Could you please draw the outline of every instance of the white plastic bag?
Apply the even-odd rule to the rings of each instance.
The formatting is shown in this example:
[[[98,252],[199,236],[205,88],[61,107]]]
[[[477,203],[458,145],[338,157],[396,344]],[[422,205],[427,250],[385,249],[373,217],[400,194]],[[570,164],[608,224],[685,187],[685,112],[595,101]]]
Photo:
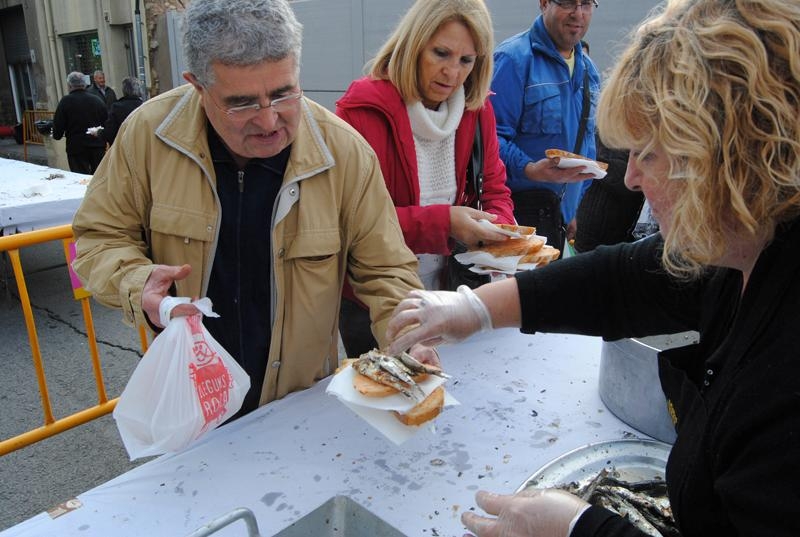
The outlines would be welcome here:
[[[209,333],[202,324],[202,314],[189,317],[179,315],[166,323],[166,328],[156,337],[136,368],[122,393],[113,413],[122,439],[131,460],[164,453],[179,451],[206,432],[213,429],[235,414],[240,409],[250,385],[249,376]],[[162,317],[168,319],[172,307],[189,299],[167,297],[160,308]],[[205,298],[193,303],[207,316],[217,316],[211,309],[210,299]]]

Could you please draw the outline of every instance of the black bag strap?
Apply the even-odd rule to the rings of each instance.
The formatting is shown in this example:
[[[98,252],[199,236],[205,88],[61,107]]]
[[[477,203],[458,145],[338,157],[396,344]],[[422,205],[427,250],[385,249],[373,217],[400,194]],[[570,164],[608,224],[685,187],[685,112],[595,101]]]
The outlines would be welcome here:
[[[483,148],[480,118],[479,115],[476,121],[476,126],[472,152],[467,171],[467,189],[471,184],[476,200],[473,206],[482,211],[482,204],[484,169]]]
[[[582,111],[577,135],[574,148],[573,153],[580,154],[585,136],[589,112],[591,108],[588,70],[584,61],[583,99],[582,106]]]
[[[590,100],[590,94],[588,70],[584,61],[584,79],[583,77],[582,108],[581,115],[573,153],[580,154],[585,136],[589,113],[591,105]],[[562,199],[566,191],[567,184],[564,184],[559,195],[559,199]]]

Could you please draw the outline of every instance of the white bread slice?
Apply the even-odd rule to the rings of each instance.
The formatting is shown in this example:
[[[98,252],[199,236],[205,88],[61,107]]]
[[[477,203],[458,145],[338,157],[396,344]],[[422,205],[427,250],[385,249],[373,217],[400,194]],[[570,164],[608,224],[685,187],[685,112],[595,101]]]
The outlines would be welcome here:
[[[495,224],[496,226],[508,231],[518,233],[523,236],[534,235],[536,231],[536,227],[518,225],[514,224]]]
[[[443,386],[439,386],[428,395],[424,400],[413,407],[407,413],[401,413],[393,411],[394,415],[404,424],[410,426],[417,426],[433,419],[439,415],[444,405],[444,399],[445,391]]]
[[[549,245],[544,245],[541,249],[536,252],[525,255],[520,261],[521,264],[536,264],[540,266],[543,266],[557,259],[560,255],[560,250]]]
[[[530,236],[521,238],[509,238],[504,240],[485,244],[476,250],[486,252],[496,257],[521,256],[536,253],[545,245],[545,241],[537,236]]]
[[[604,162],[597,161],[589,158],[582,155],[559,149],[547,149],[544,154],[549,158],[553,158],[557,157],[562,158],[569,158],[585,160],[595,163],[600,169],[604,170],[608,170],[608,164]]]

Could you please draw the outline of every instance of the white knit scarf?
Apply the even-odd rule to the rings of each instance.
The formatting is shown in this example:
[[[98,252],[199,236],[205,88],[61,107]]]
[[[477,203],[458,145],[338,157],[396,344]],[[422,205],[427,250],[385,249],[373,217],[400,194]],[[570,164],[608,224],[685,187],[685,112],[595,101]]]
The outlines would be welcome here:
[[[455,156],[455,133],[463,115],[465,100],[463,86],[458,88],[448,100],[441,103],[437,110],[428,109],[419,101],[406,105],[413,134],[417,159],[420,196],[420,206],[439,204],[453,205],[456,195]],[[439,289],[440,272],[445,262],[444,256],[431,254],[418,254],[420,276],[427,289]]]

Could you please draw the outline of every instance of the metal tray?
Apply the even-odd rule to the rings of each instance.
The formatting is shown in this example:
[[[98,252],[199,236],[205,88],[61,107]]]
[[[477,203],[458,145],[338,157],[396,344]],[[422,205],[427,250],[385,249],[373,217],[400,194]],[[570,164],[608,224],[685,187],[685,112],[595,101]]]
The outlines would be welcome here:
[[[621,480],[631,482],[664,478],[664,472],[671,445],[660,441],[640,439],[622,439],[589,444],[566,453],[546,464],[525,480],[516,492],[520,492],[528,487],[545,488],[559,487],[574,482],[584,486],[604,468]]]

